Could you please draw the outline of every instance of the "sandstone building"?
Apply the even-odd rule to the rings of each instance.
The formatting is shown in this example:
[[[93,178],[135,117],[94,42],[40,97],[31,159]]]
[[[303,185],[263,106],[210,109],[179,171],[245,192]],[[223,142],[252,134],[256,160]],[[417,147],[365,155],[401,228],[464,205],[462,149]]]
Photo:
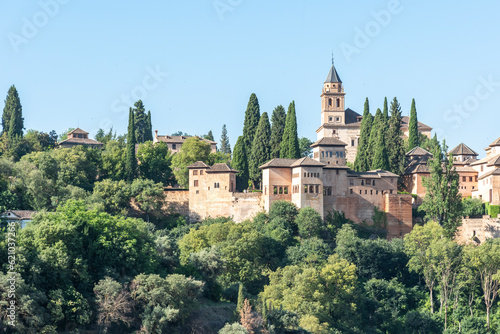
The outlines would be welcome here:
[[[67,133],[67,139],[62,141],[58,143],[58,147],[63,148],[69,148],[82,145],[94,148],[103,148],[103,143],[88,138],[89,133],[79,128],[77,128]]]
[[[316,130],[317,136],[317,140],[324,138],[334,138],[339,140],[346,144],[346,160],[352,163],[355,161],[360,134],[360,128],[363,116],[349,108],[345,109],[345,94],[343,84],[333,64],[323,85],[321,97],[321,126]],[[432,128],[418,121],[418,131],[430,138]],[[409,116],[402,116],[401,129],[404,135],[408,136],[408,131]]]
[[[500,205],[500,138],[498,138],[485,149],[487,155],[485,158],[475,161],[470,164],[478,173],[478,182],[477,189],[472,191],[472,197],[479,198],[484,202],[488,202],[493,205]]]
[[[162,135],[158,135],[158,130],[155,130],[155,135],[153,139],[153,143],[162,142],[166,143],[169,150],[173,153],[178,153],[182,145],[186,139],[190,138],[190,136],[176,136]],[[217,143],[214,141],[209,140],[196,136],[199,139],[211,145],[211,153],[215,153],[217,149],[216,147]]]

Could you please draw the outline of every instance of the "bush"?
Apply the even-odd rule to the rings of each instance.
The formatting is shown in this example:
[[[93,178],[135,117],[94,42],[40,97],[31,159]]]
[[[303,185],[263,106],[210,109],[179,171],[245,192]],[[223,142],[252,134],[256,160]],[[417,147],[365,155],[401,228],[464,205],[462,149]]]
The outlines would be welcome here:
[[[490,203],[488,213],[492,218],[497,218],[497,217],[500,212],[500,206],[498,205],[491,205]]]

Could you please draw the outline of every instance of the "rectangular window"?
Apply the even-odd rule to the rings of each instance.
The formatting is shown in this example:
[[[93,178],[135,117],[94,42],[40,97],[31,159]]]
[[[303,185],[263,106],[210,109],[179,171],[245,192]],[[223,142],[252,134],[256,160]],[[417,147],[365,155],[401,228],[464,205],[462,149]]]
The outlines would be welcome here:
[[[198,180],[194,180],[194,185],[193,183],[194,187],[198,187]]]
[[[321,157],[324,157],[324,151],[321,151]]]
[[[279,187],[278,192],[280,195],[283,194],[283,187]]]
[[[176,144],[172,144],[172,149],[175,150],[176,150]]]
[[[376,190],[376,195],[378,195],[378,190]]]
[[[367,190],[365,188],[365,196],[367,194]]]
[[[473,182],[473,178],[471,175],[469,178],[469,182]]]
[[[350,189],[350,194],[353,194],[353,189]]]
[[[354,184],[354,180],[352,179],[351,180],[350,178],[349,183],[352,187]]]
[[[318,157],[318,152],[314,152],[314,158],[317,159]]]
[[[340,154],[340,158],[343,158],[344,154],[344,152],[343,151],[339,152]]]
[[[373,180],[372,183],[373,186],[375,186],[375,180]]]
[[[371,180],[369,179],[367,179],[366,182],[367,185],[371,185]]]
[[[199,194],[199,190],[196,190],[196,194]]]
[[[361,180],[361,184],[363,187],[364,183],[364,180]]]
[[[464,175],[462,178],[463,183],[464,182],[466,182],[466,178]]]
[[[288,187],[285,187],[283,188],[284,194],[288,194]]]
[[[193,170],[193,175],[198,175],[198,170]]]
[[[351,140],[351,146],[355,146],[355,140]]]
[[[336,173],[338,176],[339,174],[339,170],[337,168]]]
[[[304,177],[307,177],[307,173],[305,171],[304,173]]]
[[[308,186],[306,185],[304,185],[304,193],[308,193]]]
[[[390,190],[390,194],[393,194],[393,190]]]
[[[220,188],[220,187],[219,183],[214,183],[214,188]]]
[[[319,185],[316,185],[315,188],[315,193],[319,193]]]
[[[200,170],[200,175],[203,175],[204,173],[204,171],[202,170]]]
[[[273,188],[273,194],[276,195],[278,194],[278,188],[279,187],[275,186]]]

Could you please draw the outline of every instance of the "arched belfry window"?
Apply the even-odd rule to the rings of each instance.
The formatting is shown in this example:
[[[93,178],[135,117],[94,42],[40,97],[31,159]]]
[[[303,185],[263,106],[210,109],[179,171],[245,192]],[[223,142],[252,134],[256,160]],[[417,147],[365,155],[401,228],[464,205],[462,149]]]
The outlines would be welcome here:
[[[340,107],[340,100],[341,99],[337,98],[337,108]]]
[[[332,106],[332,100],[330,97],[328,100],[328,105],[331,106]]]

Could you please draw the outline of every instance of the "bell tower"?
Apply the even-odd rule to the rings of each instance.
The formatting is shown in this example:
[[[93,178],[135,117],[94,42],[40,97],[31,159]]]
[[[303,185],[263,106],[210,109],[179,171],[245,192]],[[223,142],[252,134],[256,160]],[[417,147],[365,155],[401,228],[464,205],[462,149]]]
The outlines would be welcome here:
[[[329,124],[330,125],[345,125],[345,95],[342,82],[334,66],[332,58],[332,65],[324,84],[321,97],[322,101],[322,108],[321,117],[323,125]]]

